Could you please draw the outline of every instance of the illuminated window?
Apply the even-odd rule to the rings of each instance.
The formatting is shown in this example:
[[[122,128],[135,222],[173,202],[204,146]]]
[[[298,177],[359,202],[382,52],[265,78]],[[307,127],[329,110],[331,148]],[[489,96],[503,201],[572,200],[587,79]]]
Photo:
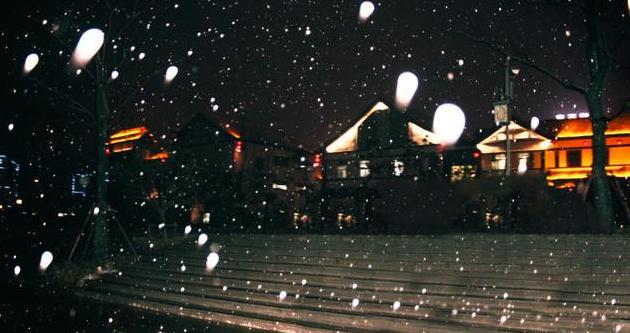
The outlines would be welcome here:
[[[336,170],[337,172],[337,177],[340,178],[346,178],[348,177],[348,173],[347,166],[345,165],[339,165],[341,166],[337,166]]]
[[[517,171],[520,175],[521,174],[525,173],[528,169],[529,153],[520,153],[518,156],[518,162]]]
[[[581,166],[581,150],[568,150],[567,153],[567,166],[570,167],[576,167]]]
[[[493,156],[493,160],[491,162],[491,169],[494,170],[505,170],[506,164],[506,159],[505,154],[498,154]]]
[[[369,161],[367,160],[363,160],[359,162],[360,166],[360,177],[368,177],[370,174]]]
[[[455,182],[460,181],[467,179],[471,179],[476,177],[476,167],[472,165],[455,165],[451,166],[451,182]]]
[[[401,176],[404,172],[404,164],[402,161],[398,160],[394,160],[393,163],[393,175],[396,176]]]

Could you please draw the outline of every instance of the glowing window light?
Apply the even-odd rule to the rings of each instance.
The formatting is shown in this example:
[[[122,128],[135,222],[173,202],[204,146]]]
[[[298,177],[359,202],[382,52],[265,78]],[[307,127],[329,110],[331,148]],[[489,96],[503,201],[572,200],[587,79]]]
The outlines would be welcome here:
[[[397,81],[396,94],[396,103],[397,107],[403,110],[407,108],[413,98],[416,91],[418,87],[418,79],[416,75],[410,72],[405,72],[400,74]]]
[[[466,123],[465,114],[456,104],[446,103],[441,105],[436,109],[433,121],[433,130],[442,140],[444,144],[449,145],[454,144],[460,137],[465,127]]]
[[[90,60],[95,56],[102,46],[104,42],[104,34],[101,30],[96,28],[92,28],[84,32],[81,36],[78,42],[73,54],[72,59],[73,64],[78,67],[85,67]]]
[[[177,76],[178,72],[178,67],[176,66],[169,66],[166,71],[164,79],[165,83],[167,83],[167,84],[173,81],[173,79]]]
[[[25,60],[23,70],[24,74],[29,74],[37,65],[39,61],[39,57],[37,54],[33,53],[27,56]]]
[[[566,118],[564,114],[556,114],[555,117],[555,119],[560,120],[564,120]]]
[[[580,112],[579,114],[578,112],[578,117],[581,118],[589,118],[590,116],[589,112]]]
[[[375,9],[375,7],[373,3],[369,1],[365,1],[361,3],[359,10],[359,18],[361,22],[366,22],[373,13]]]

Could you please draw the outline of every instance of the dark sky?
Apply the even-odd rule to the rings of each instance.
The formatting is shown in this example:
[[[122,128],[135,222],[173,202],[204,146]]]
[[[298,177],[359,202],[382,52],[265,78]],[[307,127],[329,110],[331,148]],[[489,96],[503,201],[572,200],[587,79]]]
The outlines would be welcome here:
[[[397,75],[408,70],[418,73],[421,85],[409,110],[412,116],[429,125],[437,105],[447,102],[458,104],[465,111],[469,131],[493,126],[490,110],[502,85],[502,58],[490,49],[462,37],[461,32],[498,43],[518,55],[527,56],[561,76],[582,85],[588,81],[585,53],[585,29],[582,10],[563,6],[534,5],[531,1],[375,1],[376,10],[367,23],[358,22],[359,1],[110,1],[111,11],[104,1],[61,1],[25,1],[8,9],[1,33],[2,64],[6,77],[2,90],[4,104],[0,130],[4,147],[18,142],[31,152],[48,151],[67,159],[86,150],[93,133],[88,118],[70,109],[64,98],[51,98],[42,85],[47,85],[91,107],[93,92],[89,74],[76,75],[68,66],[69,52],[84,29],[98,26],[106,31],[108,53],[115,58],[107,64],[120,72],[119,78],[111,83],[112,123],[114,128],[146,123],[154,131],[169,138],[196,112],[215,113],[219,118],[283,130],[299,144],[312,149],[330,140],[379,97],[393,98]],[[587,111],[584,100],[534,71],[523,67],[515,85],[515,114],[526,121],[532,116],[549,119],[554,113]],[[611,1],[606,30],[610,46],[620,44],[614,55],[624,63],[625,69],[614,65],[610,71],[604,97],[606,111],[613,114],[620,110],[623,101],[630,96],[630,49],[628,8],[625,0]],[[22,75],[23,60],[31,51],[40,54],[40,65],[27,77]],[[162,83],[163,73],[171,63],[179,66],[179,74],[168,87]],[[142,51],[146,56],[141,61],[137,58]],[[14,124],[14,131],[8,132],[9,123]],[[624,32],[627,39],[618,42]]]

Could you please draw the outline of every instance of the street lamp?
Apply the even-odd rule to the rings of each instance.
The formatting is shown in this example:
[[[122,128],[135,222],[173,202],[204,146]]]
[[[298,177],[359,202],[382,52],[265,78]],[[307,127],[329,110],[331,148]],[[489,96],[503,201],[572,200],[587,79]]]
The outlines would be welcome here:
[[[521,69],[517,68],[512,68],[510,64],[510,58],[509,55],[506,59],[504,67],[504,87],[501,100],[494,103],[494,113],[495,123],[502,125],[505,125],[506,145],[506,152],[505,175],[509,176],[511,172],[511,146],[509,132],[510,118],[509,109],[509,105],[513,96],[513,86],[512,77],[518,75]]]

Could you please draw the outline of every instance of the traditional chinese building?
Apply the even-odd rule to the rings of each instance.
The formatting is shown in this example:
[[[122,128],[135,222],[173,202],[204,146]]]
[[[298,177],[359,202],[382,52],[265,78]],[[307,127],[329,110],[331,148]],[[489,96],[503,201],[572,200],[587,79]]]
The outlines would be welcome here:
[[[535,172],[545,174],[549,185],[557,187],[574,188],[579,180],[587,178],[591,173],[593,157],[592,148],[592,128],[591,119],[584,115],[571,114],[562,119],[547,120],[542,122],[538,128],[532,129],[517,121],[510,122],[508,135],[505,124],[480,142],[477,146],[482,155],[481,160],[481,167],[484,174],[504,174],[506,166],[506,139],[509,135],[511,171],[518,174]],[[630,111],[623,111],[609,121],[606,133],[606,140],[608,161],[606,168],[608,174],[620,178],[627,179],[630,175]]]
[[[337,137],[332,140],[325,146],[323,195],[325,200],[324,210],[329,219],[337,220],[339,227],[377,223],[383,225],[390,223],[388,216],[394,216],[396,212],[412,211],[408,206],[421,206],[426,198],[415,199],[419,191],[430,184],[447,183],[476,177],[478,170],[478,153],[462,140],[461,144],[454,146],[444,146],[439,136],[421,126],[407,115],[383,102],[379,101],[374,103]],[[403,204],[400,208],[395,207],[396,203]],[[400,219],[419,220],[411,218],[401,217]],[[414,192],[408,194],[404,191]]]
[[[165,148],[160,145],[153,135],[145,126],[138,127],[120,130],[111,134],[106,147],[106,153],[111,157],[123,157],[133,152],[139,155],[144,160],[164,160],[168,159],[169,155]]]

